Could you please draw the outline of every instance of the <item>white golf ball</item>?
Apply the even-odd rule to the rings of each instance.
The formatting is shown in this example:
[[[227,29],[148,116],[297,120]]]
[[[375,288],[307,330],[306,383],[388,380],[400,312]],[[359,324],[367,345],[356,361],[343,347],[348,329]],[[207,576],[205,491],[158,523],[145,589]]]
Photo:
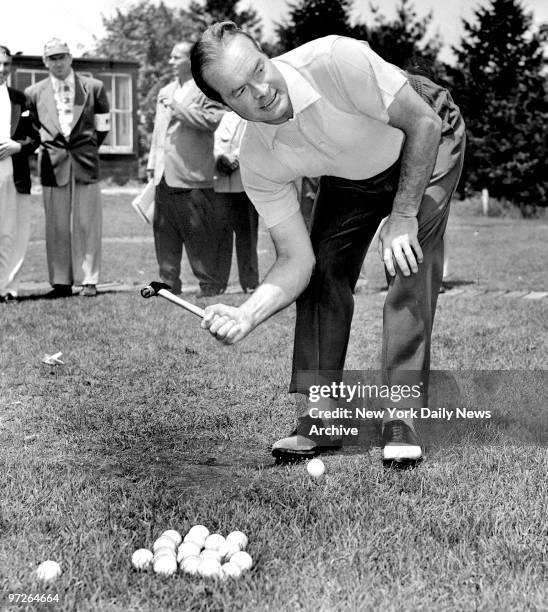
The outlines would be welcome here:
[[[177,568],[177,562],[175,556],[164,555],[155,559],[153,563],[153,568],[154,572],[163,576],[171,576],[176,572]]]
[[[193,556],[200,556],[200,550],[199,546],[191,542],[187,542],[181,544],[178,549],[177,556],[177,560],[179,563],[182,559]]]
[[[200,575],[204,577],[220,577],[221,571],[221,564],[217,561],[213,559],[206,558],[201,560],[197,570]]]
[[[310,476],[314,478],[319,478],[325,473],[325,467],[324,462],[317,458],[313,458],[308,462],[307,466],[307,470]]]
[[[163,547],[171,548],[175,552],[177,547],[171,538],[161,535],[153,544],[153,551],[156,552],[160,548],[165,548]]]
[[[246,551],[240,551],[232,555],[230,559],[230,563],[238,565],[243,571],[251,569],[253,563],[252,558]]]
[[[196,575],[198,572],[198,568],[202,560],[199,556],[192,556],[184,558],[181,562],[179,566],[182,571],[191,575]]]
[[[243,532],[239,531],[234,531],[229,533],[226,539],[227,543],[236,545],[240,550],[244,550],[247,546],[248,542],[248,538]]]
[[[176,547],[180,545],[182,541],[182,537],[180,533],[178,531],[174,530],[167,530],[162,533],[160,537],[167,537],[172,540],[174,544]]]
[[[173,558],[176,559],[177,555],[176,551],[169,547],[163,547],[159,548],[155,551],[153,556],[153,560],[155,560],[160,557],[164,556],[168,556]]]
[[[222,565],[221,570],[221,575],[223,578],[234,577],[240,577],[243,571],[241,567],[234,563],[229,562]]]
[[[205,541],[205,548],[211,550],[218,550],[225,542],[225,538],[221,535],[217,533],[208,536]]]
[[[228,561],[232,555],[242,549],[233,542],[227,540],[218,550],[222,560]]]
[[[46,560],[37,567],[36,574],[39,580],[49,582],[55,580],[61,573],[61,569],[60,565],[56,562],[52,560]]]
[[[205,549],[200,553],[200,557],[203,559],[213,559],[219,562],[221,562],[222,558],[220,553],[219,552],[219,551],[209,549]]]
[[[153,559],[153,554],[150,550],[146,549],[137,549],[133,554],[131,559],[133,567],[138,570],[146,570],[150,565]]]
[[[203,525],[196,525],[192,526],[187,535],[192,534],[198,536],[200,540],[201,539],[205,540],[210,534],[208,528]]]
[[[192,543],[199,547],[200,549],[204,548],[206,538],[201,537],[201,536],[198,532],[194,533],[189,533],[184,537],[183,542],[186,543]]]

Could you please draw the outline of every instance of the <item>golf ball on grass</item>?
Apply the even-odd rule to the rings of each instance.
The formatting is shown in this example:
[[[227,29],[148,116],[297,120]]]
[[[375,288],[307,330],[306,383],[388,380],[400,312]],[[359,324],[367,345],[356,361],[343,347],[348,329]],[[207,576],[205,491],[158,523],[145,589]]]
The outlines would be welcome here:
[[[218,552],[221,558],[221,560],[228,561],[232,555],[241,550],[236,544],[227,540],[224,544],[220,547]]]
[[[177,568],[177,562],[175,556],[163,555],[159,557],[154,559],[153,566],[154,573],[164,576],[171,576],[176,572]]]
[[[46,582],[50,582],[56,579],[61,573],[61,569],[60,565],[56,562],[52,560],[46,560],[37,567],[36,574],[38,579]]]
[[[187,557],[196,556],[200,556],[200,548],[198,545],[191,542],[187,542],[181,544],[178,549],[177,556],[177,561],[179,562]]]
[[[145,570],[149,568],[151,563],[153,559],[153,554],[150,550],[146,549],[139,549],[133,552],[131,561],[134,568],[138,570]]]
[[[192,556],[184,558],[181,562],[179,566],[181,570],[185,573],[192,575],[196,575],[198,572],[198,567],[202,561],[201,557],[197,556]]]
[[[199,575],[206,577],[220,577],[221,573],[221,564],[217,560],[209,558],[202,558],[197,570]]]
[[[239,531],[230,532],[226,538],[226,543],[231,545],[235,545],[240,550],[244,550],[247,546],[248,542],[248,538],[243,532]]]
[[[221,535],[217,533],[208,536],[205,541],[205,548],[211,550],[218,551],[225,542],[225,538]]]
[[[155,552],[161,548],[171,548],[175,552],[177,547],[171,538],[161,535],[153,544],[153,552]]]
[[[240,577],[243,571],[237,564],[230,562],[221,565],[221,577],[225,579],[231,577],[235,578]]]
[[[195,525],[188,531],[187,535],[193,534],[192,535],[196,536],[200,539],[201,539],[205,540],[210,534],[208,528],[203,525]]]
[[[199,532],[193,533],[189,533],[183,538],[183,543],[192,543],[199,547],[200,551],[205,546],[205,542],[206,538],[202,537]]]
[[[221,556],[219,552],[214,550],[209,549],[205,549],[200,553],[200,557],[203,559],[213,559],[219,562],[221,562],[222,557]]]
[[[178,531],[174,530],[167,530],[162,533],[160,537],[166,537],[173,541],[175,547],[179,546],[180,545],[182,541],[182,537],[180,533]]]
[[[307,465],[307,470],[310,476],[314,478],[320,478],[324,474],[325,470],[324,462],[317,458],[314,458],[309,461]]]
[[[240,551],[231,556],[229,563],[238,565],[242,571],[251,569],[253,563],[252,558],[246,551]]]

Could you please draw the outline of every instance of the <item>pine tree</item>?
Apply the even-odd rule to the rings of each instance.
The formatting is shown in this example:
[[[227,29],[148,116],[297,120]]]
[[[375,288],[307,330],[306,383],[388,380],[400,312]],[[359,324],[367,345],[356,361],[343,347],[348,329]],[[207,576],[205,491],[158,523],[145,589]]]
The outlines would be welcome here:
[[[445,76],[445,71],[441,63],[436,60],[441,47],[441,40],[438,34],[431,38],[427,38],[427,31],[433,19],[433,11],[423,17],[419,17],[411,1],[407,0],[401,0],[396,7],[396,16],[394,20],[390,21],[380,13],[379,8],[372,5],[373,19],[371,25],[357,24],[354,30],[354,37],[368,41],[372,48],[387,61],[407,70],[423,73],[437,80]]]
[[[548,104],[543,73],[546,63],[542,51],[542,43],[546,41],[546,35],[532,30],[532,16],[526,13],[518,0],[491,0],[487,6],[476,11],[474,21],[463,21],[465,33],[458,48],[454,49],[460,71],[455,74],[455,91],[458,95],[458,102],[464,115],[469,135],[465,176],[466,187],[471,190],[487,188],[493,196],[507,199],[519,206],[525,216],[537,207],[547,204],[548,174],[546,163],[548,144],[546,126],[548,118]]]
[[[352,0],[300,0],[295,3],[289,3],[289,16],[284,22],[276,24],[275,30],[278,40],[276,51],[282,53],[317,38],[332,34],[346,35],[351,36],[353,31],[350,22],[350,12],[352,5]]]
[[[200,32],[213,23],[221,21],[233,21],[258,39],[262,37],[261,19],[258,15],[257,11],[251,8],[246,10],[238,8],[239,0],[207,0],[203,3],[192,0],[189,7],[189,12],[195,27],[196,31]]]

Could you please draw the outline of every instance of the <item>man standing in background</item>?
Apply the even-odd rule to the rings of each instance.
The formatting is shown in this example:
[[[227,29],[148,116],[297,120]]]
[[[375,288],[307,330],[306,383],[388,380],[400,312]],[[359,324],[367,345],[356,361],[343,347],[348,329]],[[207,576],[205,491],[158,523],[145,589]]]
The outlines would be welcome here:
[[[232,248],[232,236],[226,210],[213,190],[214,158],[213,152],[214,134],[224,112],[221,104],[211,101],[198,89],[191,76],[189,56],[192,44],[183,42],[174,46],[169,60],[175,79],[159,91],[151,148],[147,169],[155,184],[155,209],[153,225],[156,253],[161,281],[170,286],[172,292],[181,293],[181,261],[184,243],[192,271],[199,281],[202,296],[212,296],[225,292],[229,272],[222,271]]]
[[[214,189],[222,197],[230,215],[230,223],[235,235],[236,250],[240,283],[244,293],[253,292],[259,283],[257,248],[258,226],[258,214],[244,190],[239,169],[239,155],[240,143],[245,127],[246,122],[235,113],[229,112],[224,115],[218,128],[215,133],[215,145],[214,150],[216,162],[216,171]],[[227,278],[230,271],[232,250],[226,262]]]
[[[28,244],[30,232],[30,191],[31,185],[28,158],[38,146],[40,141],[38,132],[33,128],[24,94],[6,85],[10,73],[12,61],[11,53],[7,47],[0,45],[0,303],[14,302],[17,298],[17,276],[22,265]]]
[[[93,78],[75,74],[72,68],[72,58],[67,43],[55,38],[45,44],[43,60],[51,76],[29,87],[26,92],[30,100],[30,111],[35,124],[39,126],[42,143],[40,154],[40,170],[45,211],[46,239],[49,279],[53,287],[50,297],[71,297],[73,285],[83,285],[83,296],[95,296],[100,269],[102,226],[102,211],[99,184],[99,147],[108,133],[110,120],[108,100],[102,82]]]

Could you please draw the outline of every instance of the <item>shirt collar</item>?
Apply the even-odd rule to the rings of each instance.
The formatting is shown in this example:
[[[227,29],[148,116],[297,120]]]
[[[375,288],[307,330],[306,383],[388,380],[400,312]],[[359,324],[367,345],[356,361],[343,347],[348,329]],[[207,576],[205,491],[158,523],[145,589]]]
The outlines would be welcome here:
[[[50,75],[51,80],[54,90],[58,91],[62,85],[66,83],[70,86],[72,90],[74,90],[75,84],[75,75],[73,70],[71,70],[68,76],[63,80],[57,78],[52,75]]]
[[[281,59],[277,58],[272,60],[282,75],[287,86],[289,98],[292,106],[294,115],[289,121],[294,121],[295,117],[323,96],[292,66]],[[262,126],[271,146],[272,146],[277,130],[284,124],[268,124],[264,123]]]

